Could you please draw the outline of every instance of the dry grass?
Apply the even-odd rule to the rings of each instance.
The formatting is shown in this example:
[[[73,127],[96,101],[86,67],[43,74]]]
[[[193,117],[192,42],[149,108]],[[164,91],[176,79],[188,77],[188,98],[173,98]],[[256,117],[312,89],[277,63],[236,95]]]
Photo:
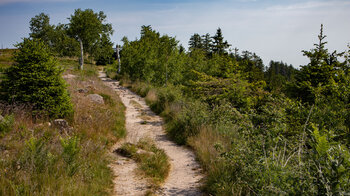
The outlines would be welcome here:
[[[158,98],[157,95],[157,91],[155,89],[151,89],[147,94],[145,99],[148,104],[154,103],[157,102]]]
[[[113,188],[113,173],[108,166],[111,161],[109,147],[126,134],[124,123],[124,107],[120,101],[118,95],[105,86],[96,76],[94,67],[86,66],[84,71],[76,71],[73,64],[68,72],[79,77],[68,80],[68,86],[75,112],[74,117],[67,120],[74,129],[70,132],[60,131],[48,124],[48,118],[42,117],[33,118],[29,106],[12,106],[0,105],[2,115],[13,114],[15,119],[13,129],[6,132],[0,139],[0,195],[109,195]],[[93,104],[86,99],[88,93],[94,93],[102,94],[105,100],[105,105]],[[77,91],[81,88],[89,88],[87,94]]]
[[[194,136],[191,137],[187,139],[189,145],[194,148],[198,158],[202,163],[202,165],[206,167],[205,169],[210,169],[207,167],[215,167],[215,163],[214,162],[219,155],[220,155],[221,151],[225,151],[225,149],[229,149],[230,143],[230,141],[226,139],[220,134],[216,131],[214,131],[209,127],[202,127],[198,135]]]
[[[89,136],[93,138],[96,136],[96,132],[100,133],[96,139],[110,141],[106,138],[114,138],[121,137],[125,136],[126,132],[124,128],[124,119],[123,115],[119,115],[120,113],[124,113],[125,108],[122,104],[118,95],[108,87],[105,86],[99,79],[94,76],[89,76],[82,80],[69,80],[69,90],[72,96],[72,101],[75,107],[74,110],[75,111],[74,126]],[[89,93],[102,94],[105,98],[110,96],[110,99],[104,101],[108,104],[108,100],[115,100],[116,105],[114,103],[104,105],[94,104],[88,100],[86,96]],[[87,94],[78,92],[77,89],[84,89],[89,90]],[[109,142],[112,143],[116,143],[116,139]],[[112,131],[109,130],[112,128]]]
[[[142,109],[143,108],[141,104],[134,100],[131,100],[130,103],[132,105],[137,109]]]

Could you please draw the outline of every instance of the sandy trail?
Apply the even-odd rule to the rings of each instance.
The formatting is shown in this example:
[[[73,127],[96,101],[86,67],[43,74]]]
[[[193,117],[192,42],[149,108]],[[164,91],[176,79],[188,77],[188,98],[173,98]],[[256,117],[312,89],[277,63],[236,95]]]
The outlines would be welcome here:
[[[106,84],[119,93],[121,99],[126,108],[126,122],[127,136],[124,141],[120,142],[113,147],[114,150],[119,147],[123,142],[137,143],[138,140],[144,137],[149,137],[153,139],[158,147],[164,150],[170,159],[171,169],[168,177],[156,194],[161,195],[177,195],[196,196],[202,195],[199,189],[200,181],[203,177],[200,171],[199,164],[196,162],[194,153],[190,150],[182,146],[178,146],[173,142],[169,140],[163,128],[163,120],[158,116],[154,114],[146,104],[144,99],[124,87],[120,86],[118,81],[107,78],[105,73],[100,71],[99,76]],[[116,175],[114,182],[116,195],[144,195],[149,187],[145,179],[142,178],[135,174],[134,170],[137,166],[135,162],[129,159],[115,155],[118,156],[117,162],[113,163],[112,167]],[[147,123],[143,123],[146,121],[141,116],[147,116]]]

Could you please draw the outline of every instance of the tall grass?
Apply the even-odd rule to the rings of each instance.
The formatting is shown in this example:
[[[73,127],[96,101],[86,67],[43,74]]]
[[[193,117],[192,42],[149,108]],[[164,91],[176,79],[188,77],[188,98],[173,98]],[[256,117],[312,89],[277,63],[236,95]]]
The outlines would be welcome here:
[[[87,65],[84,71],[75,70],[71,64],[71,68],[66,72],[78,76],[68,80],[68,86],[74,107],[74,115],[71,119],[67,119],[73,130],[67,131],[61,131],[50,125],[46,117],[33,117],[29,107],[15,105],[13,106],[1,105],[1,111],[6,121],[1,122],[2,129],[0,139],[0,195],[109,195],[113,189],[113,173],[108,166],[112,159],[109,154],[109,147],[126,134],[124,123],[124,108],[117,94],[104,85],[96,76],[96,69]],[[91,103],[85,96],[89,93],[96,93],[102,95],[105,101],[104,106]],[[89,92],[81,94],[77,89],[89,89]]]

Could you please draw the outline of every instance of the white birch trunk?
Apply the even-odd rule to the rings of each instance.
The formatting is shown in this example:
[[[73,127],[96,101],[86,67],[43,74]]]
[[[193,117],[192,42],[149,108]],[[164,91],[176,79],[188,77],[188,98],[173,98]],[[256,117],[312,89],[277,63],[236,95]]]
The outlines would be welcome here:
[[[81,52],[80,61],[80,65],[79,69],[82,70],[83,70],[84,59],[83,52],[83,44],[81,39],[79,38]]]

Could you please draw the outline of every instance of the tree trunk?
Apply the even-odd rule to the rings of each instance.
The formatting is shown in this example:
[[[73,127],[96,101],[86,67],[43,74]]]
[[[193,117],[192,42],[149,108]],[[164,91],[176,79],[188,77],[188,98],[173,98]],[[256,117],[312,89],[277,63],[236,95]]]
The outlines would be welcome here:
[[[116,52],[118,63],[118,73],[122,72],[121,71],[121,68],[120,55],[119,53],[120,51],[118,44],[116,47]]]
[[[83,44],[81,39],[79,38],[81,52],[80,61],[80,65],[79,69],[82,70],[83,70],[84,59],[83,50]]]

